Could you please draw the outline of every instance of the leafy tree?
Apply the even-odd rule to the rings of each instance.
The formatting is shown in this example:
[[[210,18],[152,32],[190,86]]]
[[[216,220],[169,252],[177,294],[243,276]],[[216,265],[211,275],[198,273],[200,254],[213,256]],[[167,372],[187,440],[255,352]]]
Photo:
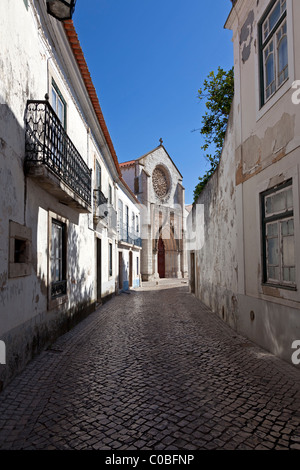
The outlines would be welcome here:
[[[205,154],[205,158],[210,162],[210,169],[201,177],[199,177],[199,182],[196,186],[194,192],[194,203],[199,195],[218,166],[221,154],[226,131],[229,114],[234,93],[234,71],[233,66],[228,72],[219,67],[216,73],[212,71],[208,75],[203,84],[203,88],[198,90],[198,98],[201,100],[206,99],[206,106],[207,110],[202,118],[202,126],[199,132],[204,136],[205,141],[201,148],[205,153],[212,144],[214,147],[214,154]]]

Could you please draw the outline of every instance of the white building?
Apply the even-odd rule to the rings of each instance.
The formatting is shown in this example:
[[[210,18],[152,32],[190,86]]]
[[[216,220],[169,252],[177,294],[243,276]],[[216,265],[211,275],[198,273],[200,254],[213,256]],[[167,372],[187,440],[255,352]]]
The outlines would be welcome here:
[[[140,206],[132,193],[130,198],[127,192],[124,191],[124,185],[119,184],[119,189],[117,193],[118,205],[118,272],[119,274],[118,287],[120,291],[125,291],[132,287],[136,288],[140,286],[140,272],[141,252],[142,248],[140,228]]]
[[[124,205],[133,206],[134,196],[123,181],[118,162],[72,21],[61,22],[49,15],[44,0],[0,0],[0,192],[0,339],[6,344],[6,365],[0,365],[0,385],[6,384],[37,353],[95,308],[97,304],[119,292],[118,254],[120,250],[117,220],[118,197],[121,193]],[[134,262],[133,285],[138,285],[138,261],[140,250],[130,245]],[[135,214],[139,217],[138,203],[136,199]]]
[[[293,351],[292,343],[300,338],[300,222],[299,190],[300,178],[300,118],[299,89],[300,65],[297,59],[300,49],[300,32],[297,26],[300,15],[300,4],[298,0],[235,0],[225,26],[233,31],[235,94],[219,167],[199,197],[188,219],[190,238],[196,242],[190,245],[189,260],[192,291],[237,330],[273,353],[290,362]]]

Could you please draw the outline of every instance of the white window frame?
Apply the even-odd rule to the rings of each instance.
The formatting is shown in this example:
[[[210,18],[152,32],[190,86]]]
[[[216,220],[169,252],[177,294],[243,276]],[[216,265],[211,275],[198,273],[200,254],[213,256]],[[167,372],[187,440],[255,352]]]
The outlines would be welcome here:
[[[291,67],[289,53],[289,46],[287,13],[288,7],[287,0],[275,0],[270,6],[259,25],[260,51],[260,60],[261,78],[260,89],[261,91],[260,106],[263,107],[289,79],[289,71]],[[287,55],[288,61],[287,65],[283,70],[287,70],[286,76],[280,81],[279,76],[279,45],[285,36],[287,39]],[[273,55],[273,65],[274,81],[266,88],[266,61],[272,53]],[[280,6],[280,15],[278,20],[274,26],[270,29],[269,24],[270,17],[278,5]],[[285,31],[278,42],[278,33],[283,30],[285,26]],[[266,59],[265,52],[269,49],[268,57]],[[270,93],[267,93],[267,89],[272,86]]]
[[[284,193],[287,193],[291,188],[293,192],[293,183],[291,178],[277,187],[274,187],[261,194],[262,210],[262,238],[263,270],[263,284],[284,288],[288,288],[296,290],[297,286],[296,271],[296,248],[295,227],[294,206],[292,205],[276,212],[271,212],[267,213],[266,208],[266,204],[267,198]],[[283,252],[283,240],[285,236],[282,232],[282,224],[293,220],[294,232],[293,231],[295,256],[295,264],[290,266],[284,265]],[[278,239],[278,262],[276,265],[269,262],[268,255],[268,245],[272,239]],[[284,280],[283,272],[285,268],[294,269],[294,281],[288,280]],[[277,229],[275,235],[269,234],[268,236],[268,227],[274,225]],[[273,269],[278,269],[278,276],[276,277],[270,274]],[[292,202],[294,200],[292,191]]]
[[[67,106],[66,101],[57,84],[53,78],[52,77],[51,84],[51,97],[50,99],[51,105],[57,116],[60,120],[65,130],[66,130],[67,114]],[[59,114],[59,110],[58,107],[60,103],[63,110],[63,114],[60,118]],[[53,97],[55,94],[55,104],[53,98]]]
[[[48,310],[51,310],[67,302],[68,298],[68,282],[66,288],[66,294],[58,296],[53,298],[51,293],[52,281],[51,265],[52,243],[52,223],[53,219],[60,223],[65,225],[65,241],[64,239],[65,247],[65,264],[64,268],[66,275],[66,283],[68,276],[68,249],[67,244],[68,236],[69,220],[65,218],[56,213],[49,211],[48,220]]]

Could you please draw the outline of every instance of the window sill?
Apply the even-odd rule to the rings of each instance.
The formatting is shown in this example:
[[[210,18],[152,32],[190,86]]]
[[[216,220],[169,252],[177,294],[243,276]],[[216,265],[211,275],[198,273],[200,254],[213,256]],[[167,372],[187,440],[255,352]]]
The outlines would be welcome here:
[[[297,291],[297,287],[296,286],[292,286],[277,284],[268,283],[264,283],[263,285],[262,283],[262,290],[263,294],[270,295],[272,295],[276,297],[281,297],[280,292],[282,289],[289,291],[293,291],[293,292]]]
[[[9,263],[9,277],[10,279],[14,278],[23,277],[31,275],[31,264],[29,263]]]
[[[285,82],[280,85],[272,96],[266,101],[264,103],[261,107],[259,107],[257,114],[257,121],[258,121],[283,97],[286,93],[290,92],[293,81],[290,77]]]
[[[66,294],[61,296],[60,296],[56,298],[51,298],[51,296],[48,300],[48,310],[52,310],[62,305],[68,301],[68,295]]]

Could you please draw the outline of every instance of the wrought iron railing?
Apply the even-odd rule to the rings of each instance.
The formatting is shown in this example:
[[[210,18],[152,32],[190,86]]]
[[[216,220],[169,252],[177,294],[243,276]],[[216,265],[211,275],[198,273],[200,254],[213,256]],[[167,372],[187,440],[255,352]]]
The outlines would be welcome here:
[[[68,136],[61,122],[48,101],[41,101],[31,100],[27,102],[26,115],[26,138],[25,149],[26,153],[25,164],[25,170],[33,164],[40,165],[44,165],[69,187],[86,203],[91,207],[91,171],[81,156]]]
[[[61,281],[53,282],[51,285],[51,297],[53,298],[58,297],[62,295],[65,295],[67,291],[67,282],[68,281],[65,280]]]
[[[141,247],[142,245],[142,241],[139,234],[134,230],[130,230],[130,227],[125,224],[119,224],[118,230],[119,234],[119,240],[122,241]]]
[[[105,196],[101,190],[102,189],[94,189],[94,204],[96,208],[100,206],[104,206],[105,204],[107,207],[108,200]]]

